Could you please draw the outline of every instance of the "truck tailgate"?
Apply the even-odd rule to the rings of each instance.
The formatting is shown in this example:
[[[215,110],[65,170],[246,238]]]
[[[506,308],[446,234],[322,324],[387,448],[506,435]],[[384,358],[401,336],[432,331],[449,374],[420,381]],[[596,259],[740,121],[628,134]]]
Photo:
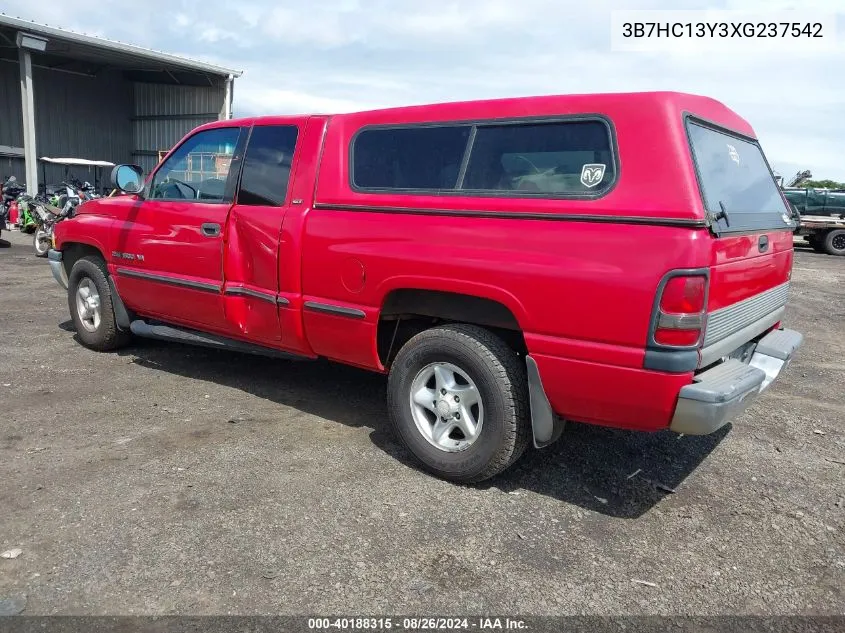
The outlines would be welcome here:
[[[702,368],[729,354],[747,342],[763,333],[780,321],[787,301],[793,256],[792,231],[772,230],[737,236],[727,236],[714,240],[706,324],[701,364]]]

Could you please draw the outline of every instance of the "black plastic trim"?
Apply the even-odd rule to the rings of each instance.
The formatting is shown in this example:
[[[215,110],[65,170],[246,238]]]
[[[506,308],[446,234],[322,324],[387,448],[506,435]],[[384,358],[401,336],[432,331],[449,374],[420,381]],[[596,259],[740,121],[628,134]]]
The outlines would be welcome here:
[[[349,204],[315,203],[313,209],[381,213],[390,213],[420,215],[437,215],[455,217],[478,217],[498,219],[515,219],[561,221],[606,223],[615,224],[630,224],[664,226],[672,226],[690,228],[706,228],[707,224],[704,220],[629,216],[577,214],[567,213],[509,212],[419,208]]]
[[[496,198],[521,199],[586,200],[596,200],[604,197],[614,190],[620,179],[621,166],[616,132],[612,121],[608,116],[598,113],[578,113],[580,114],[549,116],[549,115],[441,121],[433,121],[418,123],[400,123],[365,125],[357,130],[350,139],[347,157],[348,165],[348,185],[353,192],[358,193],[405,195]],[[496,127],[506,125],[524,125],[578,122],[600,122],[606,126],[613,161],[614,177],[604,188],[588,194],[566,193],[553,194],[542,192],[453,189],[423,189],[369,188],[360,187],[354,183],[354,146],[359,135],[366,131],[372,130],[444,127],[471,127],[463,159],[468,163],[469,153],[478,127]],[[466,165],[462,165],[465,174]]]
[[[461,191],[470,160],[472,151],[474,147],[477,134],[477,127],[473,127],[471,130],[460,165],[458,174],[455,185],[455,190]]]
[[[680,350],[656,349],[646,349],[643,367],[646,369],[671,373],[684,373],[697,370],[699,362],[699,355],[698,350]]]
[[[311,360],[310,358],[293,353],[244,342],[203,332],[157,322],[150,323],[142,320],[135,320],[131,322],[130,329],[133,334],[147,338],[183,343],[216,349],[248,353],[276,358],[291,360]]]
[[[131,319],[127,310],[117,290],[111,275],[107,276],[110,289],[113,309],[115,315],[115,319],[118,329],[122,331],[128,331],[130,328]]]
[[[224,295],[241,296],[246,296],[258,299],[275,304],[278,302],[276,294],[267,293],[252,289],[239,286],[231,286],[224,289]]]
[[[311,301],[306,301],[303,305],[304,309],[311,311],[324,313],[356,319],[363,319],[367,316],[364,311],[357,309],[327,304]]]
[[[224,202],[231,204],[235,202],[237,192],[240,182],[246,148],[248,140],[251,135],[252,127],[240,126],[239,136],[236,144],[233,156],[231,160],[224,191]]]
[[[275,300],[276,304],[279,305],[289,305],[290,301],[286,298],[282,296],[277,296]]]
[[[203,223],[200,228],[203,236],[208,237],[219,237],[221,234],[221,228],[219,224],[213,223]]]
[[[185,280],[168,276],[144,272],[130,269],[118,268],[117,273],[122,276],[136,278],[171,285],[207,292],[220,293],[220,286],[215,284]]]
[[[565,425],[565,421],[555,415],[545,392],[536,362],[530,355],[526,355],[526,367],[528,384],[530,412],[534,447],[540,449],[553,443],[560,437]]]

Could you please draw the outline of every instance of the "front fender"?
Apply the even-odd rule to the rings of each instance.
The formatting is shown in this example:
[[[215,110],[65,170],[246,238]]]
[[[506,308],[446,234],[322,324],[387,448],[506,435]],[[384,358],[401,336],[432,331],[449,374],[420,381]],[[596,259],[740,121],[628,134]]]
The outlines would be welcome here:
[[[110,251],[107,247],[108,237],[112,222],[111,218],[91,215],[80,215],[57,223],[54,229],[54,249],[63,251],[69,243],[82,244],[97,249],[107,262]]]

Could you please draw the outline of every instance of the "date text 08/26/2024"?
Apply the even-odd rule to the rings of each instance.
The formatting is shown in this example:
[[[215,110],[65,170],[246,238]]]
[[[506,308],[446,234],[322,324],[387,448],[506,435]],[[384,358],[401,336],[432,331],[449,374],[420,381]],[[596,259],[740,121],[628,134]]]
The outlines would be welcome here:
[[[318,631],[344,630],[351,631],[374,630],[385,630],[392,629],[414,631],[463,630],[491,631],[502,630],[525,630],[527,626],[524,620],[506,617],[411,617],[396,618],[388,617],[330,617],[320,618],[308,618],[308,629]]]

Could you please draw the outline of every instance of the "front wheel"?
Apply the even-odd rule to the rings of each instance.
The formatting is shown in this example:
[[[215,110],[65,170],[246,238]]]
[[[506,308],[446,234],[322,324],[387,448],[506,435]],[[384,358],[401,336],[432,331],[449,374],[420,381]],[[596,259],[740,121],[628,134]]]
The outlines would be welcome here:
[[[530,426],[526,369],[517,354],[498,337],[489,331],[473,325],[455,324],[429,329],[413,337],[402,347],[391,367],[388,383],[388,403],[391,420],[399,438],[428,471],[440,477],[461,483],[474,483],[493,477],[513,464],[526,449],[530,435]]]
[[[80,341],[88,348],[98,351],[109,351],[125,345],[130,339],[129,333],[120,331],[117,326],[114,313],[111,292],[106,273],[105,262],[99,257],[89,256],[79,259],[74,265],[68,278],[68,301],[70,313]]]
[[[37,257],[45,257],[51,247],[52,243],[51,233],[40,226],[35,232],[33,240],[35,253]]]

